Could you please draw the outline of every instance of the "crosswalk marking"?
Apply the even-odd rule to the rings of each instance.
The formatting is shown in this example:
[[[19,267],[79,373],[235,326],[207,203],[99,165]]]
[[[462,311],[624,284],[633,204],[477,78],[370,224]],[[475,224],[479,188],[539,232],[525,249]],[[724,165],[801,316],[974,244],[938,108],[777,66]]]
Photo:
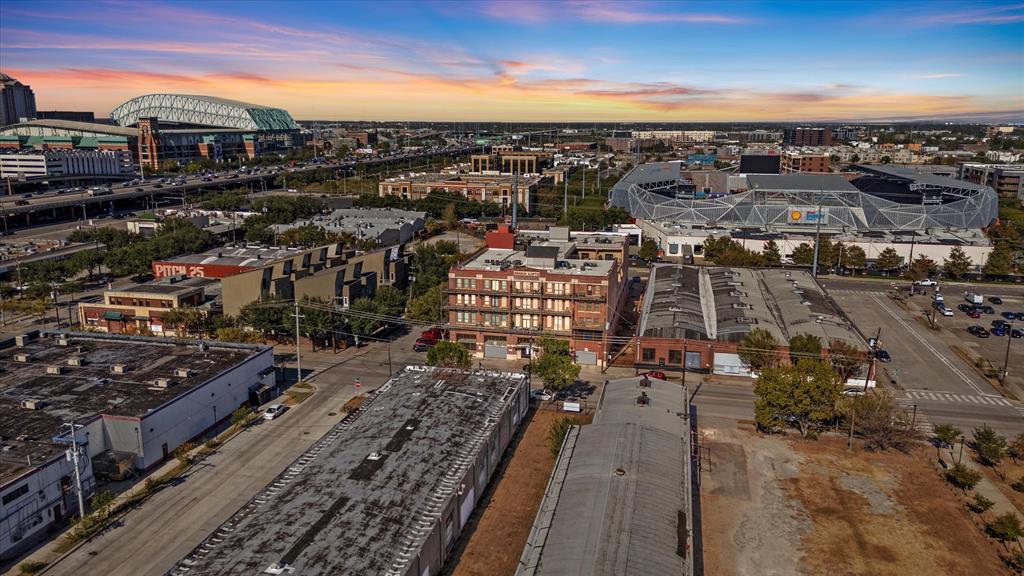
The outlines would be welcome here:
[[[827,289],[827,292],[831,293],[846,294],[871,294],[878,295],[887,294],[886,291],[857,290],[851,289]]]
[[[906,391],[907,398],[913,400],[929,400],[947,402],[954,402],[1004,406],[1013,406],[1013,403],[1003,397],[987,395],[979,395],[961,394],[945,392],[919,391]]]

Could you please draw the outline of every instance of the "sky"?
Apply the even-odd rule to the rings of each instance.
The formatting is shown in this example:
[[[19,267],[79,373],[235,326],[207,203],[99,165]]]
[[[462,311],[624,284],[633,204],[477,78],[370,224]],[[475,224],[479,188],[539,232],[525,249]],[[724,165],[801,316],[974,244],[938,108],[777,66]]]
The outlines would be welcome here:
[[[0,70],[32,87],[40,110],[92,110],[103,117],[128,98],[154,92],[212,95],[288,109],[296,119],[599,122],[803,121],[936,116],[1024,110],[1024,3],[943,1],[711,2],[490,0],[479,2],[431,1],[324,2],[38,1],[0,1]]]

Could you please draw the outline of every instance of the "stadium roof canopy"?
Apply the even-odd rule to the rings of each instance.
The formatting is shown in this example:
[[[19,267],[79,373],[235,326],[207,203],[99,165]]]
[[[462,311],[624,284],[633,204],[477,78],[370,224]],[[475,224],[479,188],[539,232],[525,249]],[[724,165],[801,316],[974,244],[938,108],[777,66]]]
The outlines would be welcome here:
[[[299,130],[298,126],[286,110],[208,96],[173,94],[149,94],[130,99],[110,112],[113,121],[120,126],[135,126],[140,118],[157,117],[161,122],[219,128],[259,131],[284,131]]]
[[[998,211],[998,196],[992,188],[919,171],[868,166],[857,167],[864,175],[850,182],[838,175],[809,174],[753,175],[747,177],[748,191],[708,198],[685,189],[678,162],[642,164],[633,169],[612,188],[610,200],[611,205],[627,208],[634,217],[692,227],[719,227],[752,228],[773,231],[798,231],[817,227],[820,207],[821,229],[856,232],[889,231],[916,231],[930,229],[978,229],[986,227],[996,218]]]

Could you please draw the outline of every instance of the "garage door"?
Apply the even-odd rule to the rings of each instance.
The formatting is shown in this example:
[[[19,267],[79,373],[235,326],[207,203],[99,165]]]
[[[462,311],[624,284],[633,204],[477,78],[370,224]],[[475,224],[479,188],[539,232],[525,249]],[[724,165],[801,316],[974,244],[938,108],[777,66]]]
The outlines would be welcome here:
[[[507,358],[507,347],[505,342],[486,342],[484,349],[484,358],[503,359]]]
[[[750,371],[742,362],[737,354],[715,352],[714,357],[713,372],[717,375],[746,376],[750,377]]]
[[[597,365],[597,353],[589,351],[577,351],[575,355],[576,359],[576,363],[582,365]]]

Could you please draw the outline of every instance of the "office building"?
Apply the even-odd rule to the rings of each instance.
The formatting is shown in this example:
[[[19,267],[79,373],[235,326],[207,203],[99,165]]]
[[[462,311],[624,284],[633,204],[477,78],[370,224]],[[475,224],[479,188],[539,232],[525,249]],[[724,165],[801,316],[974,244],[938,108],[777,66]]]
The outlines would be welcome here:
[[[1003,196],[1016,197],[1024,201],[1024,164],[1003,165],[974,163],[965,163],[960,165],[959,178],[968,182],[992,187],[998,195]]]
[[[452,558],[455,546],[529,407],[529,388],[525,375],[484,371],[473,372],[409,366],[368,395],[363,404],[339,423],[170,570],[171,576],[225,576],[263,574],[304,574],[421,576],[442,573]]]
[[[796,127],[792,128],[785,128],[783,132],[783,141],[786,145],[797,146],[829,146],[832,142],[832,129],[825,127]]]
[[[694,574],[694,524],[700,520],[692,511],[692,489],[698,454],[691,445],[690,407],[678,382],[642,378],[630,378],[606,382],[592,424],[572,427],[567,434],[518,565],[515,576],[562,576],[568,574],[595,576],[644,576],[663,575],[690,576]]]
[[[509,146],[495,146],[491,154],[475,154],[470,157],[472,173],[480,173],[495,172],[507,174],[535,175],[540,173],[546,168],[552,166],[553,152],[546,151],[522,149]]]
[[[0,559],[14,558],[65,525],[68,518],[78,514],[74,461],[69,448],[72,444],[69,424],[75,422],[83,498],[87,501],[96,488],[97,477],[119,476],[132,470],[147,471],[171,457],[176,448],[230,417],[232,411],[276,389],[272,347],[215,342],[185,341],[71,332],[35,332],[0,342],[0,445]]]
[[[530,210],[541,179],[540,176],[525,174],[520,175],[506,174],[455,174],[433,173],[415,173],[409,175],[387,178],[379,183],[379,193],[380,197],[395,196],[415,200],[425,198],[435,191],[457,194],[474,201],[498,203],[510,208],[515,198],[520,207]]]
[[[515,234],[505,229],[488,234],[487,247],[450,271],[448,282],[448,321],[451,339],[464,345],[477,357],[506,359],[527,358],[531,355],[533,340],[541,336],[551,336],[567,342],[578,364],[603,366],[607,360],[608,344],[607,337],[614,334],[626,294],[623,266],[609,252],[604,260],[580,259],[579,243],[573,240],[557,239],[533,243],[522,250],[514,248]],[[617,248],[620,254],[624,251],[626,239],[622,237]]]
[[[708,130],[653,130],[651,131],[633,131],[631,135],[636,139],[652,139],[664,141],[685,142],[709,142],[714,140],[716,132]]]
[[[638,366],[650,368],[686,369],[726,375],[750,375],[737,355],[737,346],[753,328],[768,330],[780,345],[780,357],[784,354],[789,340],[798,334],[808,334],[818,337],[825,348],[833,338],[861,347],[863,340],[808,272],[804,270],[767,269],[763,270],[735,268],[658,265],[651,270],[640,319],[635,361]]]
[[[94,112],[80,111],[37,111],[36,119],[49,120],[65,120],[86,123],[95,123],[96,120]]]
[[[830,158],[828,154],[823,154],[792,152],[785,152],[781,158],[781,173],[801,172],[812,173],[828,173],[830,170]]]
[[[25,85],[0,71],[0,127],[30,120],[37,116],[35,96],[30,86]]]

